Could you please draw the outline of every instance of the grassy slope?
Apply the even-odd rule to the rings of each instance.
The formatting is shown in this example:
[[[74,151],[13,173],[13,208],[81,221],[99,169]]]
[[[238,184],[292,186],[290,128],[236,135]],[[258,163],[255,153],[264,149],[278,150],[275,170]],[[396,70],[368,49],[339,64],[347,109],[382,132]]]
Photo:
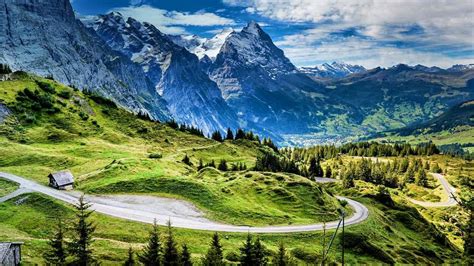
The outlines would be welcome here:
[[[370,216],[367,221],[359,225],[346,228],[347,239],[346,262],[355,264],[389,262],[396,261],[402,263],[424,263],[446,261],[455,262],[459,254],[451,248],[445,245],[442,238],[433,238],[436,231],[413,209],[401,204],[397,209],[389,208],[367,197],[359,197],[357,192],[349,193],[360,201],[369,206]],[[71,223],[72,211],[71,207],[38,194],[32,194],[25,196],[21,196],[0,205],[0,239],[5,239],[25,241],[23,252],[25,263],[42,263],[41,255],[47,247],[46,242],[58,215],[67,223]],[[92,219],[97,226],[96,239],[93,246],[97,257],[105,264],[117,263],[125,260],[129,245],[138,250],[145,244],[150,225],[128,221],[97,214],[93,214]],[[260,236],[265,246],[273,252],[277,249],[278,244],[283,241],[293,255],[298,258],[301,264],[306,260],[310,262],[321,257],[323,232],[313,233],[283,234],[265,234]],[[206,252],[212,232],[175,229],[178,242],[188,244],[195,260]],[[225,254],[238,251],[238,247],[244,242],[246,234],[220,233]],[[337,237],[329,257],[329,261],[340,261],[340,239]],[[334,231],[328,231],[326,235],[328,241]]]
[[[166,126],[138,119],[124,111],[98,104],[78,92],[74,92],[70,100],[54,96],[61,111],[53,115],[39,115],[34,125],[19,125],[13,119],[0,128],[0,154],[11,154],[0,158],[0,170],[20,174],[45,184],[48,172],[66,168],[71,169],[77,178],[80,190],[101,193],[143,193],[188,199],[207,211],[212,218],[234,223],[261,224],[303,223],[334,219],[330,216],[314,215],[314,213],[335,209],[337,202],[318,186],[298,176],[283,174],[261,173],[249,171],[223,173],[212,169],[205,169],[199,172],[179,161],[187,153],[195,166],[200,158],[206,162],[223,158],[231,162],[244,162],[251,168],[260,149],[255,143],[244,141],[219,143],[173,130]],[[371,263],[379,261],[420,262],[455,259],[459,255],[451,248],[446,248],[431,236],[437,231],[426,225],[426,221],[411,211],[407,214],[400,209],[392,210],[369,198],[359,198],[358,191],[351,194],[368,206],[371,214],[367,221],[346,231],[356,234],[351,237],[363,246],[348,246],[348,261],[354,263]],[[70,215],[70,207],[33,193],[25,202],[17,205],[15,199],[0,205],[0,239],[26,240],[25,253],[27,262],[38,262],[45,247],[45,242],[54,219],[51,214]],[[124,259],[129,243],[138,248],[145,241],[149,225],[126,221],[97,214],[93,217],[98,226],[97,240],[95,244],[96,252],[102,261],[115,262]],[[321,253],[322,233],[313,233],[282,235],[263,235],[262,239],[271,250],[275,250],[278,243],[283,240],[298,258],[313,257]],[[179,241],[188,243],[195,256],[200,256],[206,250],[211,233],[179,229],[177,233]],[[9,106],[14,106],[16,93],[26,87],[35,89],[36,85],[31,77],[18,80],[0,83],[0,99]],[[226,252],[235,251],[245,238],[245,234],[223,234]],[[158,152],[163,154],[163,159],[149,159],[148,154]],[[55,83],[56,91],[72,90]],[[88,114],[88,119],[84,120],[78,115],[82,112]],[[332,188],[334,193],[341,193],[341,188]],[[338,260],[333,251],[330,259]],[[420,227],[429,230],[420,233]],[[411,217],[404,220],[404,214]],[[120,228],[130,228],[126,232]],[[336,248],[339,242],[336,238]]]
[[[6,180],[0,179],[0,197],[2,197],[9,194],[14,191],[18,188],[18,184],[11,182]]]
[[[0,157],[0,171],[10,172],[30,178],[47,185],[47,175],[51,172],[68,168],[73,172],[79,190],[91,193],[142,193],[187,199],[196,204],[212,218],[231,223],[256,225],[273,224],[310,223],[324,219],[335,219],[335,214],[315,218],[313,214],[328,211],[334,212],[339,206],[337,200],[321,190],[317,184],[312,184],[304,178],[297,176],[262,174],[245,171],[239,172],[222,172],[208,168],[198,173],[195,168],[180,162],[186,153],[195,166],[200,158],[206,163],[212,160],[226,159],[230,163],[245,163],[248,167],[252,167],[256,157],[264,148],[254,142],[246,141],[237,141],[221,143],[174,130],[165,125],[140,119],[123,110],[104,103],[99,104],[81,93],[48,80],[41,80],[55,87],[54,104],[61,111],[51,114],[35,111],[26,114],[35,116],[35,122],[29,124],[19,123],[13,118],[0,128],[0,153],[9,155]],[[25,88],[42,91],[35,84],[35,77],[23,77],[14,81],[0,82],[0,99],[13,110],[19,104],[15,97],[17,93]],[[158,159],[147,158],[152,153],[161,153],[164,158]],[[65,90],[71,94],[70,99],[59,97]]]

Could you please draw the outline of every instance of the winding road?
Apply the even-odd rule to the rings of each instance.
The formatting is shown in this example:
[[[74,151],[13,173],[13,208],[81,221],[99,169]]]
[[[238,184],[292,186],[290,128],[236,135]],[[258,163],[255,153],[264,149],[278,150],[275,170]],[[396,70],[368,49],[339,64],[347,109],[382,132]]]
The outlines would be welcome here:
[[[448,200],[441,202],[428,202],[420,201],[413,199],[409,199],[412,203],[425,207],[431,208],[442,207],[448,207],[455,206],[457,203],[453,196],[454,195],[455,197],[455,190],[449,183],[442,174],[432,173],[433,176],[438,179],[443,187],[446,194],[448,198]]]
[[[113,197],[90,196],[86,195],[85,198],[91,204],[91,208],[97,212],[111,216],[139,222],[152,223],[156,218],[158,225],[166,225],[169,219],[174,227],[201,230],[218,231],[223,232],[278,233],[290,233],[316,231],[323,230],[323,223],[306,225],[270,226],[260,227],[256,227],[232,225],[224,224],[206,219],[200,212],[187,202],[165,198],[153,197],[155,201],[161,202],[161,204],[153,204],[154,208],[139,203],[121,200]],[[76,192],[69,192],[53,189],[22,177],[7,173],[0,172],[0,177],[20,184],[20,189],[7,196],[0,198],[0,202],[7,200],[25,193],[36,192],[41,193],[70,204],[76,204],[80,195]],[[351,225],[360,223],[368,218],[369,211],[365,206],[358,202],[344,197],[337,196],[338,199],[347,201],[354,210],[353,216],[345,218],[345,225]],[[326,223],[325,229],[334,229],[338,226],[338,221],[334,221]]]

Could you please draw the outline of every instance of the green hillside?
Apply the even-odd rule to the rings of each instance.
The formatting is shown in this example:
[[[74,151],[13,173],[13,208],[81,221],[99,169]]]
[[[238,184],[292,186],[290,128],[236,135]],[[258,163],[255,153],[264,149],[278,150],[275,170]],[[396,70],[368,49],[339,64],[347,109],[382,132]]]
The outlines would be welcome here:
[[[0,153],[8,155],[0,157],[0,170],[20,175],[47,185],[47,175],[51,172],[69,168],[76,178],[78,190],[90,193],[119,193],[152,194],[189,200],[205,211],[209,217],[230,223],[255,225],[300,223],[305,224],[324,219],[312,213],[336,210],[339,206],[338,201],[320,189],[318,185],[296,175],[283,175],[259,173],[250,171],[221,171],[211,168],[197,169],[200,159],[205,164],[215,161],[216,165],[224,158],[229,164],[245,164],[249,169],[254,165],[256,156],[268,148],[254,141],[244,140],[228,141],[221,143],[174,129],[167,125],[138,118],[109,101],[90,93],[86,94],[47,80],[18,73],[13,81],[0,82],[0,100],[16,115],[8,117],[0,129]],[[190,158],[192,166],[181,162],[186,154]],[[330,220],[336,218],[335,214],[323,218]]]
[[[205,212],[207,218],[231,224],[246,225],[275,225],[304,224],[336,220],[341,203],[332,195],[344,195],[363,203],[369,210],[369,217],[366,221],[346,228],[346,263],[356,264],[405,263],[411,264],[459,263],[462,243],[457,228],[449,227],[443,219],[448,212],[462,213],[458,206],[431,213],[410,203],[398,189],[389,189],[393,196],[394,204],[389,204],[377,197],[379,186],[358,179],[351,189],[342,188],[341,184],[319,184],[297,174],[253,170],[259,156],[271,154],[284,158],[278,163],[283,165],[296,158],[287,158],[283,151],[278,153],[258,141],[245,139],[217,142],[167,124],[150,121],[144,116],[137,116],[92,93],[84,93],[52,81],[17,72],[10,81],[0,82],[0,155],[0,171],[17,174],[46,185],[49,172],[70,168],[76,178],[77,184],[76,190],[90,194],[131,194],[163,196],[188,200]],[[43,195],[31,193],[0,203],[0,239],[24,241],[23,255],[25,264],[40,264],[58,216],[68,223],[73,219],[73,207]],[[139,251],[147,240],[150,225],[111,217],[96,213],[91,216],[97,227],[93,248],[95,256],[105,264],[116,264],[124,262],[129,246]],[[285,243],[291,255],[300,266],[321,261],[322,249],[334,232],[330,229],[325,235],[321,232],[286,234],[261,234],[260,238],[269,251],[272,256],[281,242]],[[177,241],[189,245],[194,262],[198,263],[208,248],[212,232],[181,229],[175,229]],[[221,233],[226,261],[234,264],[247,234]],[[214,161],[217,166],[222,159],[230,165],[246,165],[247,170],[232,170],[222,171],[210,166],[200,168],[200,160],[206,165]],[[341,238],[339,233],[329,254],[328,263],[340,263]],[[455,165],[442,164],[443,168],[454,172],[461,168],[469,174],[473,167],[459,163]],[[16,186],[8,182],[0,182],[0,195],[9,194]],[[424,199],[436,199],[436,192],[424,191],[409,194]],[[324,161],[322,166],[347,161],[345,157]],[[312,150],[302,150],[302,154],[311,155]],[[186,155],[191,162],[182,162]]]

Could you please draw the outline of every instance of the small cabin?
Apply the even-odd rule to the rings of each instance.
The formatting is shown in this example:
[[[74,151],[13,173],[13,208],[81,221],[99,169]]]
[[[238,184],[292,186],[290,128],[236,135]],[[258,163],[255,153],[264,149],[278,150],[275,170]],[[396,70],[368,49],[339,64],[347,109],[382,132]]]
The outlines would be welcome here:
[[[48,176],[49,178],[49,186],[60,190],[72,190],[74,187],[74,178],[72,174],[69,170],[63,170],[65,171],[55,172],[57,173],[52,173]]]
[[[0,265],[20,265],[21,261],[21,248],[22,242],[0,242]]]

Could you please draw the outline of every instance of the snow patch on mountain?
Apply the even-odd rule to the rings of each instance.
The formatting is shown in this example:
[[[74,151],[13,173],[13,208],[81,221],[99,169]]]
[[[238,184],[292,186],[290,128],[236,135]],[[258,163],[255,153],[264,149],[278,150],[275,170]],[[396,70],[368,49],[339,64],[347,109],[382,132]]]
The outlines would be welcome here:
[[[171,40],[180,46],[185,47],[189,51],[197,55],[199,59],[201,59],[206,56],[213,60],[215,59],[226,39],[234,30],[231,28],[226,28],[220,32],[210,39],[202,38],[196,35],[174,35],[170,36]]]
[[[151,24],[147,23],[142,23],[132,18],[125,18],[119,13],[111,13],[97,17],[96,23],[88,23],[89,27],[95,30],[100,37],[114,50],[123,54],[142,67],[143,71],[152,82],[158,93],[168,102],[167,106],[174,119],[181,123],[198,127],[207,134],[217,130],[224,131],[227,127],[238,128],[236,115],[228,106],[222,97],[221,92],[217,86],[200,67],[199,59],[183,47],[176,44],[168,35],[164,34]],[[187,42],[192,42],[193,38],[189,38]]]
[[[325,63],[321,65],[312,67],[303,67],[299,68],[299,71],[309,76],[316,78],[342,78],[351,74],[363,72],[367,70],[362,66],[358,65],[352,65],[344,63],[333,62],[331,63]]]

